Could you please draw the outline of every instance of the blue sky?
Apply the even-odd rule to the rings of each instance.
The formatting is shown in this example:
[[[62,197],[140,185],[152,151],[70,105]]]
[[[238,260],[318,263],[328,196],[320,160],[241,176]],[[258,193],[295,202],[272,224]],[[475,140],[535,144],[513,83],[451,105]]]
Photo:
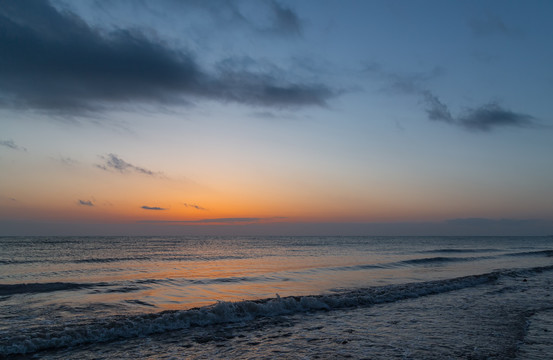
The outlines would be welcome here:
[[[552,3],[548,1],[274,1],[5,1],[0,1],[0,143],[0,223],[4,234],[300,233],[305,234],[551,234],[553,230],[553,143],[552,139],[553,47]]]

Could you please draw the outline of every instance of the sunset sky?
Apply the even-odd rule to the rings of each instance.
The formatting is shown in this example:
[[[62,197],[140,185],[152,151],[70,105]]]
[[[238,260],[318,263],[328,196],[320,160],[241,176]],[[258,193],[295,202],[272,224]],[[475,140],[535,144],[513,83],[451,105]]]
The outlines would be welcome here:
[[[505,235],[553,235],[553,1],[406,1],[224,1],[220,0],[84,1],[0,0],[0,235],[228,234]]]

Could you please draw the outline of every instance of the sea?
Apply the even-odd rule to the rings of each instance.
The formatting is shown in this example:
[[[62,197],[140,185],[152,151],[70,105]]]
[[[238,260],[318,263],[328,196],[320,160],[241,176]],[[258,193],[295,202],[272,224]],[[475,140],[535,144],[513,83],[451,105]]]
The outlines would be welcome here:
[[[551,359],[553,352],[553,237],[353,237],[213,236],[133,237],[0,237],[0,358],[31,359],[453,359]]]

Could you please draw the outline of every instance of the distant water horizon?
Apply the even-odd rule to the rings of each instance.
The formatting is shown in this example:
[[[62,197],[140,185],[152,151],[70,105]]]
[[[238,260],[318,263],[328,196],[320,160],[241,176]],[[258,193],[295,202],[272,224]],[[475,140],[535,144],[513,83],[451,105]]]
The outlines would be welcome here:
[[[532,355],[538,359],[549,350],[552,343],[537,330],[547,329],[553,308],[550,304],[553,287],[553,237],[542,237],[390,236],[56,236],[4,237],[0,241],[0,357],[22,354],[43,358],[134,358],[138,357],[233,358],[287,358],[348,356],[355,358],[500,358]]]

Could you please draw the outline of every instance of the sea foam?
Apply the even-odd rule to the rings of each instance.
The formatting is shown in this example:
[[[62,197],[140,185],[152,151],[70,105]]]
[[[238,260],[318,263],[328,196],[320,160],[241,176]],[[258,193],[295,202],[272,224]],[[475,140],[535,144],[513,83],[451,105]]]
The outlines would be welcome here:
[[[279,297],[249,301],[227,302],[218,302],[213,305],[185,310],[164,311],[159,313],[134,316],[118,316],[81,324],[69,324],[20,330],[20,334],[5,334],[0,342],[0,355],[26,354],[48,349],[62,348],[84,344],[104,342],[165,332],[226,323],[247,322],[257,318],[340,309],[392,302],[472,287],[496,281],[500,276],[526,276],[530,274],[553,270],[553,266],[516,270],[508,270],[470,276],[441,280],[374,287],[319,295]]]

